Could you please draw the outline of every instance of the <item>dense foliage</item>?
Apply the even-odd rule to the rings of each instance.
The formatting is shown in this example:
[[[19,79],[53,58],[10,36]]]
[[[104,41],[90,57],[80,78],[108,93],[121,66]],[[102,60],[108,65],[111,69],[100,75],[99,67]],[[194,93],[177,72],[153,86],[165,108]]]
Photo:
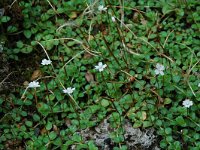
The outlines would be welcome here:
[[[6,57],[19,61],[20,55],[24,54],[33,56],[32,60],[28,60],[36,63],[37,73],[30,83],[20,88],[14,93],[0,97],[1,110],[0,129],[0,149],[12,149],[20,146],[27,149],[86,149],[95,150],[100,147],[91,139],[86,139],[79,133],[86,129],[94,130],[103,120],[107,119],[112,129],[110,133],[110,139],[113,143],[113,149],[131,149],[127,145],[124,136],[126,120],[129,120],[134,128],[144,129],[152,127],[157,135],[158,148],[165,149],[179,150],[183,149],[200,150],[200,137],[199,133],[200,127],[199,117],[200,99],[200,43],[199,39],[200,21],[200,2],[196,0],[134,0],[124,0],[119,1],[109,0],[100,1],[90,0],[86,1],[78,0],[63,1],[59,0],[19,0],[9,7],[5,7],[5,14],[0,17],[1,33],[1,48]]]

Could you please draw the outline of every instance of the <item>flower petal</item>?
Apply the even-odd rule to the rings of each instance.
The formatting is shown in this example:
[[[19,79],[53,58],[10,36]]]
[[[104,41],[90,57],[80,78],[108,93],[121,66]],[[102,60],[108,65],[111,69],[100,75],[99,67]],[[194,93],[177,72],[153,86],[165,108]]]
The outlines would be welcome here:
[[[158,75],[160,71],[156,69],[155,72],[156,75]]]
[[[160,65],[160,70],[164,70],[166,68],[162,65]]]
[[[164,73],[163,71],[162,71],[160,71],[160,75],[162,75],[163,77]]]
[[[105,64],[104,63],[103,68],[106,68],[108,66]]]
[[[103,66],[103,64],[104,63],[100,62],[99,61],[98,66]]]

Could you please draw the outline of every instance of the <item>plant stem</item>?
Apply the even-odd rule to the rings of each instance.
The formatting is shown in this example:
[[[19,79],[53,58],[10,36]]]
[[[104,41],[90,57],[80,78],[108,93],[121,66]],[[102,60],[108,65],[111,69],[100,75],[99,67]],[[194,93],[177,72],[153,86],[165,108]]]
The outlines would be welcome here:
[[[123,124],[122,123],[121,114],[117,108],[117,107],[114,102],[114,99],[112,98],[110,99],[109,99],[113,106],[115,110],[116,110],[120,117],[119,116],[121,128],[122,128],[124,132]],[[101,73],[101,77],[102,75],[103,82],[105,85],[106,88],[107,86],[107,85],[105,81],[105,79],[102,71]],[[107,91],[109,92],[108,89]],[[114,87],[114,86],[113,85],[113,87]],[[123,135],[124,137],[124,134]],[[125,140],[125,137],[124,138]]]
[[[36,106],[38,101],[37,100],[36,89],[35,87],[34,90],[34,94],[35,100]]]
[[[110,54],[111,54],[119,66],[121,67],[121,66],[119,62],[115,56],[114,55],[111,49],[110,48],[108,43],[104,36],[102,35],[104,41],[108,49]]]
[[[164,97],[165,96],[164,93],[165,89],[164,91],[164,74],[162,77],[163,86],[162,84],[163,96]],[[162,59],[162,64],[164,64],[163,57]]]

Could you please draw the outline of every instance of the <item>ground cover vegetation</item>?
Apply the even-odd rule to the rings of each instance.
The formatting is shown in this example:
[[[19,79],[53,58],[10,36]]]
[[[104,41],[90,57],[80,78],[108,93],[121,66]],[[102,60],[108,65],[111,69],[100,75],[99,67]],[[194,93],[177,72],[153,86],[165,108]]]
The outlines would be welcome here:
[[[139,149],[200,150],[200,137],[199,133],[200,127],[199,117],[200,99],[200,43],[199,39],[200,31],[200,2],[196,0],[87,0],[71,0],[67,1],[61,0],[24,0],[6,1],[2,0],[0,4],[0,23],[1,27],[0,44],[0,116],[0,149],[25,149],[29,150],[36,149],[87,149],[91,150],[104,149],[124,150],[131,149]],[[16,83],[11,86],[10,82]]]

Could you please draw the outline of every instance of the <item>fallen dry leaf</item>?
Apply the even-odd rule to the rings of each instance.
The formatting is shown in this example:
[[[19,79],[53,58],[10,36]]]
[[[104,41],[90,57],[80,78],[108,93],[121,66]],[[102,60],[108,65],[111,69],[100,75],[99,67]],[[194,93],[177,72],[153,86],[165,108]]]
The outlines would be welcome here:
[[[133,45],[131,43],[127,43],[126,46],[129,48],[133,48]]]
[[[28,86],[29,82],[28,81],[24,81],[23,85],[26,87]]]
[[[85,74],[86,81],[87,80],[89,82],[93,82],[94,81],[94,77],[92,73],[88,72]]]
[[[33,73],[31,77],[31,81],[35,80],[40,77],[42,76],[42,72],[38,69],[37,71],[36,69]]]
[[[139,22],[139,13],[137,12],[135,12],[133,16],[133,22]]]
[[[48,133],[46,132],[49,132],[45,129],[47,128],[44,128],[40,131],[41,135]]]
[[[141,24],[144,25],[148,24],[147,23],[147,19],[146,21],[143,17],[141,20]]]
[[[147,115],[145,111],[142,111],[142,118],[143,122],[145,119],[146,121]]]
[[[53,129],[57,134],[59,131],[59,130],[57,126],[55,125],[53,125]]]
[[[83,57],[86,59],[93,57],[92,56],[90,53],[86,52],[85,52]]]
[[[72,126],[71,125],[71,120],[67,118],[65,120],[65,125],[68,127]]]
[[[69,14],[69,17],[72,19],[77,18],[77,13],[75,12],[71,12],[71,14]]]
[[[89,41],[94,39],[94,36],[90,35],[88,39]]]

